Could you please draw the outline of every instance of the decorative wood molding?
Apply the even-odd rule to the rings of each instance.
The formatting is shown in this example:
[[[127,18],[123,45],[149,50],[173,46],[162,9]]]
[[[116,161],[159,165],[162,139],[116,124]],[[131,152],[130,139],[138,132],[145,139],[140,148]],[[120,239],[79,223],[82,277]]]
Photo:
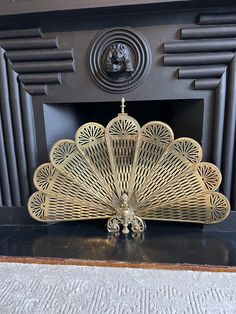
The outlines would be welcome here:
[[[113,93],[125,93],[135,88],[143,81],[149,70],[151,62],[151,52],[147,41],[142,34],[135,29],[130,27],[117,27],[115,28],[109,28],[103,30],[96,35],[90,47],[89,57],[88,60],[91,77],[98,86],[108,92]],[[126,59],[125,62],[117,59],[113,65],[117,69],[107,69],[108,65],[112,68],[111,59],[112,61],[119,50],[119,54],[123,54],[123,58]],[[128,64],[130,68],[119,70],[116,66],[119,62],[127,67]],[[110,60],[108,60],[110,55]]]
[[[180,29],[180,40],[167,43],[164,43],[164,66],[178,66],[177,70],[179,79],[192,79],[192,87],[197,90],[214,90],[215,92],[213,127],[214,128],[212,144],[213,158],[213,162],[222,170],[223,178],[222,191],[230,200],[233,208],[236,204],[236,197],[234,191],[236,185],[234,171],[236,170],[235,151],[234,146],[235,142],[236,116],[236,38],[236,14],[208,14],[199,16],[199,26]]]
[[[73,49],[64,50],[66,49],[59,49],[58,38],[46,38],[44,37],[40,28],[33,28],[31,29],[24,29],[16,30],[0,31],[0,47],[5,50],[4,54],[11,64],[13,70],[19,74],[19,81],[23,83],[22,85],[25,91],[32,95],[43,95],[47,94],[47,84],[61,84],[61,73],[70,71],[74,71],[74,66]]]
[[[234,59],[236,48],[236,25],[227,25],[227,23],[236,23],[236,14],[214,14],[212,15],[200,15],[199,20],[199,24],[203,24],[208,26],[199,26],[195,27],[181,28],[179,32],[180,36],[180,40],[166,43],[164,43],[164,66],[181,66],[178,70],[178,79],[193,79],[195,84],[191,85],[196,89],[215,89],[219,84],[222,76],[226,70],[228,65]],[[209,24],[226,24],[224,25],[215,25],[213,26]]]
[[[31,95],[43,95],[47,94],[47,86],[50,84],[61,84],[61,72],[74,71],[74,63],[72,49],[68,50],[59,50],[57,38],[44,38],[40,28],[27,29],[0,31],[0,102],[1,106],[0,119],[0,206],[26,206],[29,195],[34,189],[32,182],[33,172],[37,165],[37,149],[35,139],[36,137]]]
[[[4,55],[4,50],[0,48],[0,85],[1,89],[0,98],[1,108],[0,119],[2,123],[0,126],[0,134],[4,136],[0,140],[0,152],[1,156],[0,161],[0,181],[2,189],[1,194],[1,206],[19,206],[27,204],[29,194],[32,189],[32,184],[31,186],[33,171],[36,167],[37,153],[35,139],[34,120],[33,116],[31,96],[27,94],[19,82],[17,77],[17,73],[13,70],[9,60],[5,60]]]

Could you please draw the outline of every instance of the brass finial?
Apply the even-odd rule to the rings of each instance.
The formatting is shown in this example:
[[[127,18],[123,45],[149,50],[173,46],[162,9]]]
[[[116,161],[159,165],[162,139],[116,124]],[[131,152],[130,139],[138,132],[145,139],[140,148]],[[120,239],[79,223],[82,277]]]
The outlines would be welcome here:
[[[122,97],[121,102],[121,113],[123,114],[126,112],[124,110],[126,106],[125,103],[125,99],[126,98]]]

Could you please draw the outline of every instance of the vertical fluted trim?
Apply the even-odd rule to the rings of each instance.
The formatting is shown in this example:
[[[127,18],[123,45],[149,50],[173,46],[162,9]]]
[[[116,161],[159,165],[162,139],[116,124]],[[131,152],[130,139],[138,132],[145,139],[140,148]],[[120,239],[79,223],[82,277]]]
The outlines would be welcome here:
[[[28,170],[28,179],[31,192],[32,190],[33,192],[34,188],[32,180],[34,171],[36,169],[37,163],[37,149],[36,140],[35,127],[33,111],[32,104],[32,99],[30,95],[24,91],[24,90],[21,84],[19,84],[20,88],[20,94],[22,113],[23,128],[25,141],[25,146],[27,162]]]
[[[212,149],[212,160],[214,164],[216,164],[219,169],[221,169],[222,148],[223,144],[224,119],[225,112],[226,92],[226,72],[225,72],[222,77],[220,82],[215,91],[214,109],[213,116],[213,128]]]
[[[0,77],[1,95],[0,93],[2,108],[2,118],[3,130],[5,141],[5,145],[7,160],[9,176],[10,181],[11,195],[12,201],[14,205],[19,206],[21,205],[21,201],[19,181],[17,168],[15,147],[13,130],[12,123],[12,119],[11,114],[10,107],[7,72],[6,63],[4,56],[4,52],[3,49],[0,49]]]
[[[1,183],[0,186],[0,205],[2,208],[3,205],[2,194],[1,187]]]
[[[227,97],[225,117],[224,140],[223,151],[222,170],[223,178],[222,189],[225,195],[229,198],[231,193],[232,176],[234,176],[233,171],[233,159],[235,139],[236,117],[236,55],[229,64],[228,71]]]
[[[11,194],[9,178],[7,162],[7,158],[6,153],[4,139],[3,135],[2,118],[2,113],[1,115],[2,109],[2,104],[0,99],[0,183],[2,195],[2,201],[4,206],[10,206],[12,205]]]
[[[13,130],[15,142],[16,155],[18,172],[19,176],[20,188],[22,201],[22,205],[26,205],[28,200],[29,194],[29,187],[27,177],[28,179],[27,167],[24,139],[22,120],[21,108],[20,104],[19,87],[17,77],[17,75],[12,69],[10,62],[8,60],[8,70],[9,84],[11,101],[10,101],[12,117],[13,126]]]
[[[234,149],[234,155],[233,170],[232,185],[232,189],[231,193],[232,193],[231,201],[231,205],[234,210],[236,207],[236,147],[235,149],[236,144],[235,142]]]

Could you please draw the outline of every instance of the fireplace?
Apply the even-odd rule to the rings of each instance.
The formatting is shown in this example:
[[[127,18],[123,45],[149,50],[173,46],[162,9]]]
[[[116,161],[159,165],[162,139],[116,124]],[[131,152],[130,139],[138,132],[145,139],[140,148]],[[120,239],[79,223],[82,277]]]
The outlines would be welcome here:
[[[86,7],[72,1],[57,5],[58,11],[54,12],[55,0],[48,4],[24,1],[11,4],[6,2],[0,3],[0,11],[6,14],[0,21],[1,102],[2,108],[1,131],[4,136],[0,147],[2,156],[0,182],[0,222],[30,223],[26,208],[27,198],[33,190],[32,178],[35,168],[43,162],[48,161],[48,151],[54,142],[62,138],[73,138],[76,129],[85,122],[96,121],[105,125],[118,113],[120,97],[125,96],[127,103],[127,112],[139,121],[141,125],[151,120],[160,120],[170,125],[174,131],[176,137],[192,137],[203,146],[204,160],[215,163],[222,170],[223,178],[222,192],[230,198],[233,211],[235,206],[235,155],[234,151],[235,129],[235,97],[233,88],[235,80],[235,49],[234,42],[236,23],[236,10],[229,1],[202,5],[188,1],[153,1],[136,4],[133,0],[127,5],[123,3],[119,5],[107,2],[102,6],[96,2]],[[129,57],[127,71],[120,79],[112,72],[117,70],[107,66],[106,61],[110,51],[120,48],[120,43],[127,46]],[[116,47],[111,46],[114,40]]]
[[[184,100],[140,101],[133,101],[127,102],[127,112],[133,117],[142,125],[153,120],[158,120],[167,123],[173,130],[176,138],[181,137],[190,137],[196,140],[200,143],[202,142],[203,118],[204,105],[202,100],[196,99]],[[87,122],[94,121],[103,125],[106,126],[111,119],[116,116],[120,109],[120,104],[118,100],[117,102],[76,103],[64,104],[44,104],[44,120],[47,150],[48,152],[53,144],[57,141],[63,138],[74,139],[74,135],[79,126]],[[55,122],[51,123],[53,119]]]

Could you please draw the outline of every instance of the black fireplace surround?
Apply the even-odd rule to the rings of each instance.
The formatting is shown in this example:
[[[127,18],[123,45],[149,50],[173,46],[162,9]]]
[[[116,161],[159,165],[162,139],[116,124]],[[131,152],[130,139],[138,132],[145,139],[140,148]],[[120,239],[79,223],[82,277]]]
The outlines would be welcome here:
[[[227,220],[213,228],[223,231],[236,223],[234,212],[236,205],[236,172],[235,143],[236,111],[236,8],[233,1],[186,1],[179,0],[119,1],[42,0],[15,1],[0,0],[0,196],[0,224],[29,224],[33,223],[27,212],[27,199],[34,190],[32,182],[33,172],[39,164],[48,161],[48,152],[54,142],[63,138],[73,138],[77,127],[86,122],[95,121],[105,125],[119,112],[119,100],[124,96],[127,103],[127,111],[139,121],[141,125],[151,120],[160,120],[169,124],[174,131],[176,137],[187,136],[195,139],[203,146],[204,160],[215,163],[222,171],[223,179],[220,190],[230,199],[232,213]],[[124,65],[115,67],[104,66],[105,59],[100,52],[103,48],[103,55],[108,55],[109,43],[115,39],[117,43],[125,43],[130,47],[128,64],[137,61],[138,70],[132,74],[132,66],[124,70]],[[124,72],[120,80],[115,72],[121,68]],[[139,55],[135,55],[136,48]]]

